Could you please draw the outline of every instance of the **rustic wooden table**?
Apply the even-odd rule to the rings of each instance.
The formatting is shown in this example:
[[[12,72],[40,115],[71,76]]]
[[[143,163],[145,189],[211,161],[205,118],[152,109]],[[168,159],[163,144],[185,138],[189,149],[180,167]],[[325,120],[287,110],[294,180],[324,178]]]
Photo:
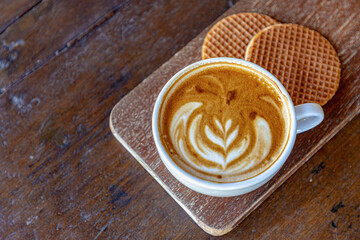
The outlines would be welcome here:
[[[110,111],[118,101],[230,7],[235,1],[170,1],[76,0],[49,1],[43,0],[6,0],[0,2],[0,239],[201,239],[212,238],[200,229],[163,189],[113,137],[108,124]],[[360,235],[360,162],[359,147],[360,117],[357,116],[234,230],[222,238],[233,239],[358,239]],[[299,1],[286,3],[271,1],[246,1],[239,3],[253,6],[252,11],[265,6],[272,10],[280,4],[287,4],[291,7],[312,8],[337,10],[339,4],[360,9],[360,2],[346,1]],[[359,43],[347,59],[360,65]],[[338,27],[340,32],[354,24],[359,25],[359,15],[353,15],[351,21]],[[359,32],[352,37],[352,41],[360,42]],[[314,17],[313,21],[323,21]]]

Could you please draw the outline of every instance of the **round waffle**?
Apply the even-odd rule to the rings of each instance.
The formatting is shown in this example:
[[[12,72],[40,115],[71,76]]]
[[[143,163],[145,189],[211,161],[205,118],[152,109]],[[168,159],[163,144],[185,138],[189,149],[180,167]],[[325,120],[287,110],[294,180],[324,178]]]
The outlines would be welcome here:
[[[206,36],[202,49],[202,58],[205,59],[219,57],[231,57],[243,59],[245,58],[245,54],[246,48],[251,39],[261,30],[271,25],[279,23],[277,21],[268,16],[256,13],[239,13],[226,17],[213,26]]]
[[[245,60],[252,62],[261,66],[270,72],[280,80],[289,93],[295,105],[310,102],[314,102],[324,106],[334,95],[338,87],[340,79],[340,61],[332,45],[322,36],[318,32],[296,24],[277,24],[266,28],[260,31],[250,42],[247,46]]]

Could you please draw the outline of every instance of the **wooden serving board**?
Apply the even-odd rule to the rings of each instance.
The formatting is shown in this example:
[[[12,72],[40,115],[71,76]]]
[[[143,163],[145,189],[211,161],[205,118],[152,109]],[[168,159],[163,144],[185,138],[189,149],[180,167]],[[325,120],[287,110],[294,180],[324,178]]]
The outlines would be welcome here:
[[[283,1],[274,2],[259,0],[261,1],[240,2],[224,14],[222,17],[239,12],[257,12],[268,15],[282,22],[295,23],[304,25],[320,32],[333,44],[339,55],[342,65],[342,71],[339,89],[333,98],[324,106],[325,118],[324,122],[316,128],[298,136],[293,150],[289,158],[277,175],[262,187],[248,194],[236,197],[224,198],[211,197],[194,192],[183,185],[172,176],[161,161],[156,150],[151,131],[151,121],[153,106],[157,96],[164,85],[177,71],[190,64],[201,59],[201,47],[205,36],[211,25],[189,43],[121,100],[113,109],[110,119],[110,126],[114,135],[135,158],[161,185],[203,230],[213,235],[222,235],[230,231],[257,207],[331,138],[355,116],[359,113],[359,90],[360,68],[359,49],[360,9],[357,3],[344,2],[334,11],[327,7],[328,1],[309,1],[305,10],[294,1],[290,3]]]

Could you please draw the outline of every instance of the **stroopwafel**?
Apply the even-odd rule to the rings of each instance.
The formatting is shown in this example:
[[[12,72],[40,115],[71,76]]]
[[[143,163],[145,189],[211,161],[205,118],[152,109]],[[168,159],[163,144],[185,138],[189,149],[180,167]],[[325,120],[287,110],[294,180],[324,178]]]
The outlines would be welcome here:
[[[276,24],[268,27],[260,31],[250,42],[247,46],[245,60],[252,62],[259,65],[269,71],[279,80],[280,80],[289,93],[295,105],[310,102],[314,102],[324,106],[334,95],[338,87],[340,79],[340,62],[336,52],[331,44],[320,33],[305,27],[294,24]]]
[[[231,15],[221,20],[215,25],[211,29],[208,33],[204,41],[202,49],[202,59],[205,59],[219,57],[231,57],[243,59],[245,58],[245,54],[246,48],[251,39],[261,30],[271,25],[279,23],[277,21],[268,16],[256,13],[240,13],[238,14]]]

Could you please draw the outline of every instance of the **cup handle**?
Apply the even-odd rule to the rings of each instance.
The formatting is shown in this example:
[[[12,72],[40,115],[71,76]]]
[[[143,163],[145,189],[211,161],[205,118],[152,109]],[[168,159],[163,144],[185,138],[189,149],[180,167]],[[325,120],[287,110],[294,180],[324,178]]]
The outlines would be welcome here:
[[[318,125],[323,121],[324,117],[324,113],[322,108],[319,104],[313,103],[307,103],[295,106],[295,112],[297,123],[297,128],[296,133],[298,134],[304,132],[313,128]]]

